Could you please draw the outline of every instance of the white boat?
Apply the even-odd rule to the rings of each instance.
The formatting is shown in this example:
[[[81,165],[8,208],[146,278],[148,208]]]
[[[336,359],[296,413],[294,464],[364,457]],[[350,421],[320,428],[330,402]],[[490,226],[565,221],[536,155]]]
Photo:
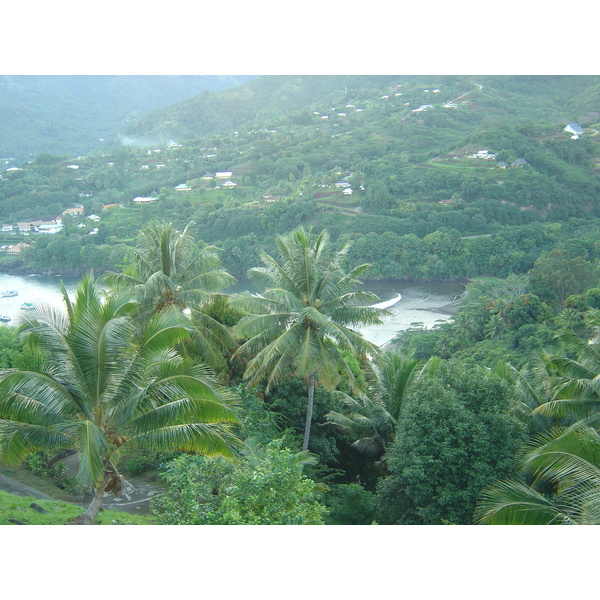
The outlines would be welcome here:
[[[0,322],[10,322],[11,320],[12,319],[8,316],[4,315],[0,315]]]
[[[18,291],[16,290],[6,290],[8,291],[3,291],[1,294],[2,297],[13,297],[18,295]]]

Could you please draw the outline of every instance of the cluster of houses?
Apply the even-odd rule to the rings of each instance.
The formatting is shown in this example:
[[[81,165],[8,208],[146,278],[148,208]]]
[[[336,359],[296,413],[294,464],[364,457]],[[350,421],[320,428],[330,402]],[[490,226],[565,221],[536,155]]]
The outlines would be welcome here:
[[[474,159],[493,160],[496,158],[496,154],[492,153],[487,150],[479,150],[478,152],[467,156],[469,158]],[[527,162],[524,158],[519,158],[514,161],[509,165],[513,168],[523,167]],[[507,167],[507,163],[504,161],[499,161],[496,166],[497,168],[504,169]]]
[[[1,233],[18,233],[23,235],[40,234],[46,234],[53,235],[61,232],[64,226],[62,217],[66,215],[79,215],[83,216],[84,211],[83,207],[76,207],[65,210],[60,217],[52,218],[41,218],[28,221],[19,222],[16,224],[4,224],[0,226]],[[30,246],[29,244],[19,243],[20,244],[0,246],[0,251],[10,255],[17,255]],[[87,220],[96,223],[100,221],[101,217],[95,214],[87,215]],[[96,227],[87,232],[88,235],[96,235],[100,229]],[[81,222],[76,226],[81,229],[87,227],[87,223]],[[102,207],[106,209],[116,205],[112,204]]]
[[[211,181],[215,179],[220,180],[226,180],[222,185],[226,188],[234,188],[237,184],[231,180],[232,176],[233,176],[231,171],[223,171],[225,172],[207,173],[201,177],[203,181]],[[187,192],[193,189],[186,183],[182,183],[174,187],[174,189],[179,192]],[[135,204],[147,203],[149,199],[137,198],[133,200]],[[158,200],[154,198],[149,200],[155,201]]]

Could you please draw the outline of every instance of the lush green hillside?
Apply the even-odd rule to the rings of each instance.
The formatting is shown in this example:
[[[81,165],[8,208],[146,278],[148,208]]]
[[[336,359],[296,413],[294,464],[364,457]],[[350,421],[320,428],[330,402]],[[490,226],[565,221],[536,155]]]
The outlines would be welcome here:
[[[4,76],[0,77],[0,119],[3,125],[0,131],[0,157],[11,157],[22,160],[32,158],[43,151],[74,156],[89,152],[101,145],[100,138],[107,139],[120,132],[129,124],[148,112],[192,97],[204,90],[220,90],[247,80],[247,76],[61,76]]]
[[[208,92],[179,104],[156,111],[144,117],[127,129],[127,133],[144,137],[183,140],[195,139],[207,134],[219,133],[229,129],[254,127],[308,108],[313,105],[321,105],[328,102],[339,103],[357,92],[363,95],[377,89],[397,78],[388,76],[263,76],[248,83],[219,92],[212,93]],[[297,115],[291,122],[304,121],[303,115]]]
[[[25,270],[52,271],[116,268],[143,223],[151,219],[166,219],[182,227],[193,219],[196,238],[221,246],[225,267],[237,275],[256,264],[256,251],[271,246],[273,234],[287,232],[300,223],[328,229],[335,240],[354,239],[351,261],[373,263],[372,277],[443,279],[527,272],[539,255],[557,243],[580,236],[587,243],[595,234],[580,227],[593,227],[600,214],[598,202],[598,77],[433,77],[273,76],[259,78],[222,92],[207,93],[140,120],[128,134],[155,140],[148,146],[118,145],[112,150],[73,161],[44,153],[20,170],[3,172],[0,182],[0,220],[7,224],[59,215],[65,209],[82,204],[86,216],[66,217],[64,232],[57,236],[28,236],[33,247],[28,257],[5,257],[4,269],[21,264]],[[566,124],[578,122],[585,132],[577,139],[564,130]],[[138,205],[135,197],[157,197],[153,203]],[[2,243],[14,242],[19,237],[9,233]],[[99,223],[86,220],[91,213],[101,216]],[[198,134],[203,127],[217,133]],[[231,173],[221,180],[216,172]],[[178,133],[179,144],[169,140]]]

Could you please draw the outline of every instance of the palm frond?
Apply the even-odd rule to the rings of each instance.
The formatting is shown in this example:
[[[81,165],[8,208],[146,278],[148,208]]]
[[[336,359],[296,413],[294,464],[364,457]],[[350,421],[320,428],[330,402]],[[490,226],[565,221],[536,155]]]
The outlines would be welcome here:
[[[554,503],[536,490],[518,481],[505,480],[497,482],[483,492],[480,500],[477,505],[475,515],[475,521],[481,524],[498,525],[540,525],[563,524],[576,524],[575,520],[570,516],[568,511]]]

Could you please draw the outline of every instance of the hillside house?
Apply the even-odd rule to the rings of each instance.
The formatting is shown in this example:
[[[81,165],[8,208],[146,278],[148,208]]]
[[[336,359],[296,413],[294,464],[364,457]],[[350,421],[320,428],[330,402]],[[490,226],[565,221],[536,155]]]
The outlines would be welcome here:
[[[178,185],[174,188],[175,190],[180,192],[191,191],[191,187],[183,183]]]
[[[137,197],[133,199],[134,204],[140,205],[144,204],[148,204],[156,202],[159,199],[155,197]]]
[[[516,160],[511,164],[511,167],[516,168],[522,167],[527,164],[527,161],[525,159],[521,158],[520,158]]]
[[[215,177],[218,179],[230,179],[232,176],[232,172],[226,171],[228,172],[217,172],[215,173]]]
[[[345,188],[343,192],[344,195],[351,195],[353,194],[353,190],[350,188]]]
[[[413,109],[412,112],[426,112],[428,109],[433,108],[433,105],[427,104],[423,105],[416,109]]]
[[[565,132],[573,134],[574,138],[572,136],[572,139],[576,139],[584,133],[584,129],[578,124],[576,123],[572,123],[567,125],[564,129]]]
[[[84,212],[84,208],[82,207],[75,207],[73,208],[67,209],[61,213],[63,214],[61,215],[70,215],[83,214]]]
[[[206,174],[202,176],[202,179],[206,181],[212,180],[214,178],[214,174],[210,173],[207,172]]]
[[[223,185],[223,187],[232,188],[236,186],[237,184],[233,182],[228,180]]]
[[[494,159],[496,155],[493,153],[488,152],[488,150],[480,150],[476,153],[468,156],[470,158],[488,160]]]
[[[54,220],[48,221],[35,221],[34,224],[38,234],[54,234],[59,233],[63,228],[62,220],[58,218]]]
[[[31,246],[31,245],[24,243],[21,242],[8,248],[6,251],[7,256],[8,255],[17,256],[19,255],[26,250],[32,247]]]

